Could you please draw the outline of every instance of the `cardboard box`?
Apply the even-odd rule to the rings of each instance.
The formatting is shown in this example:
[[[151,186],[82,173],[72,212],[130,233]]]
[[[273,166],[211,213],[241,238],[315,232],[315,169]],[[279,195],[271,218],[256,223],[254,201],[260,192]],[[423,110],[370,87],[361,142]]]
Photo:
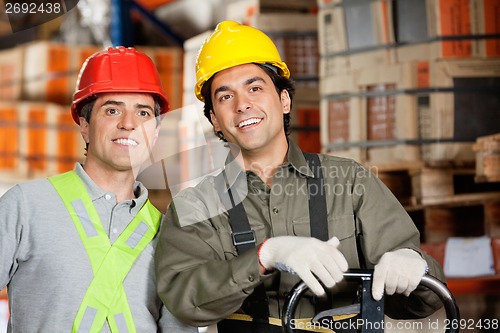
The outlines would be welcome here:
[[[4,102],[0,104],[0,123],[2,127],[0,134],[0,156],[0,173],[9,174],[19,177],[29,178],[52,175],[74,169],[74,162],[83,160],[85,146],[78,127],[72,119],[69,106],[62,106],[52,103]]]
[[[474,34],[473,23],[474,12],[470,0],[427,0],[428,12],[428,29],[429,37],[452,36],[465,36]],[[456,40],[441,41],[433,45],[437,48],[436,53],[440,58],[461,57],[469,57],[473,55],[474,43],[472,39],[464,38],[460,38]]]
[[[476,181],[481,182],[500,182],[500,133],[492,135],[484,136],[477,138],[476,142],[473,146],[473,149],[476,155]]]
[[[75,90],[78,73],[86,59],[102,48],[95,46],[86,46],[72,45],[43,41],[25,44],[21,46],[24,50],[23,69],[24,67],[23,78],[22,100],[30,101],[49,102],[67,105],[71,103],[73,94]]]
[[[394,44],[394,35],[392,17],[392,6],[391,1],[385,0],[377,0],[373,1],[360,1],[344,2],[342,5],[344,12],[346,27],[348,49],[351,51],[359,51],[391,44]]]
[[[344,10],[340,7],[331,7],[319,11],[318,16],[319,51],[322,56],[330,55],[347,51],[347,34],[345,28]]]
[[[350,73],[350,57],[346,56],[321,56],[320,61],[320,80],[327,77],[336,76],[341,75],[339,76],[345,75]]]
[[[493,0],[474,0],[475,10],[475,22],[476,30],[479,35],[500,35],[500,2]],[[495,38],[481,39],[477,41],[477,55],[481,57],[496,57],[500,56],[500,37]]]
[[[11,103],[2,103],[0,106],[0,157],[0,169],[13,171],[17,168],[19,163],[18,159],[19,145],[19,125],[17,109],[15,104]]]
[[[21,46],[24,55],[22,99],[29,101],[51,102],[66,105],[71,103],[79,72],[85,60],[96,52],[101,51],[102,47],[87,45],[70,45],[43,41],[30,43]],[[181,48],[145,47],[138,46],[137,50],[144,52],[152,59],[156,66],[172,109],[182,106],[182,90],[183,52]]]
[[[319,75],[319,51],[317,27],[317,16],[313,14],[290,13],[284,14],[262,14],[253,16],[250,21],[249,24],[267,34],[274,42],[279,52],[282,59],[287,65],[290,70],[292,78],[296,80],[317,80]]]
[[[182,106],[183,83],[184,53],[182,49],[177,47],[146,47],[138,46],[137,50],[146,54],[153,60],[159,73],[160,79],[167,96],[171,110],[179,108]]]
[[[12,48],[4,51],[0,51],[0,100],[6,101],[9,100],[17,100],[21,98],[23,69],[23,52],[22,48]]]
[[[356,82],[357,86],[366,94],[366,98],[361,98],[361,112],[366,124],[363,140],[371,141],[388,142],[388,144],[369,147],[367,158],[370,163],[377,164],[398,163],[419,160],[418,146],[410,145],[399,141],[414,140],[418,138],[417,113],[415,102],[415,96],[401,93],[404,89],[415,87],[416,77],[413,64],[405,64],[403,65],[394,65],[382,66],[360,72]]]
[[[320,82],[320,94],[321,98],[320,105],[320,132],[322,148],[323,152],[360,161],[366,160],[365,150],[358,147],[333,148],[331,146],[345,143],[362,141],[362,134],[365,129],[363,125],[360,103],[362,101],[358,98],[349,97],[349,93],[356,90],[355,79],[353,75],[346,74],[323,78]],[[347,96],[342,97],[330,98],[334,95],[341,96],[343,93]]]
[[[499,117],[500,95],[500,60],[495,59],[481,60],[464,60],[419,62],[373,67],[349,73],[321,79],[322,145],[327,151],[342,150],[352,150],[356,156],[371,164],[381,164],[420,161],[433,165],[445,163],[458,164],[472,164],[475,158],[471,147],[476,137],[498,132],[498,123],[490,121]]]
[[[305,106],[299,107],[294,111],[293,118],[298,118],[295,127],[296,129],[291,132],[296,132],[297,138],[296,142],[303,151],[317,153],[321,153],[320,132],[319,128],[320,126],[320,113],[318,105],[313,105],[309,107]]]
[[[490,121],[499,117],[500,97],[497,92],[500,87],[500,59],[471,59],[467,60],[446,60],[428,62],[429,66],[429,87],[441,89],[427,95],[429,99],[421,98],[418,104],[421,128],[420,136],[424,139],[450,138],[456,141],[451,143],[437,143],[425,145],[422,152],[423,159],[431,163],[447,160],[457,163],[474,163],[475,159],[472,144],[477,137],[494,133],[498,131],[498,123]],[[422,69],[418,75],[425,75]],[[424,78],[419,82],[425,82]]]
[[[351,54],[349,57],[349,70],[354,72],[359,71],[365,71],[365,69],[374,68],[372,67],[391,66],[397,64],[395,51],[392,47],[387,49],[381,49],[370,51]]]
[[[422,1],[398,1],[394,3],[394,14],[396,19],[394,21],[396,36],[395,34],[396,42],[406,44],[413,44],[417,43],[428,42],[429,36],[428,30],[427,7],[427,2],[424,0]]]
[[[408,44],[398,47],[398,59],[402,62],[417,60],[427,60],[480,57],[496,57],[500,55],[500,38],[486,38],[482,35],[494,35],[499,33],[500,4],[494,0],[428,0],[424,1],[401,1],[397,3],[397,10],[396,14],[400,23],[397,28],[398,34],[396,38],[398,42]],[[425,6],[426,15],[425,19],[421,16]]]
[[[286,1],[278,0],[239,0],[227,4],[226,9],[226,19],[236,21],[243,24],[252,25],[251,22],[252,18],[261,14],[276,13],[313,13],[317,12],[317,4],[315,0],[290,0]]]

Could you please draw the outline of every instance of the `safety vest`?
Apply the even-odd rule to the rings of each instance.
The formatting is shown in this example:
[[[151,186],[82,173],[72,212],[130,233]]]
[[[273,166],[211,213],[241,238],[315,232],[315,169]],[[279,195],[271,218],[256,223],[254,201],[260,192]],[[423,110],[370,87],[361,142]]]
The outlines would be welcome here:
[[[71,171],[48,178],[60,196],[69,212],[86,251],[92,267],[94,277],[85,294],[73,324],[72,332],[85,333],[100,332],[106,321],[108,322],[112,332],[136,332],[135,326],[125,292],[122,284],[136,259],[155,236],[159,228],[161,217],[161,213],[147,200],[136,216],[112,245],[103,227],[97,212],[82,182],[74,171]]]

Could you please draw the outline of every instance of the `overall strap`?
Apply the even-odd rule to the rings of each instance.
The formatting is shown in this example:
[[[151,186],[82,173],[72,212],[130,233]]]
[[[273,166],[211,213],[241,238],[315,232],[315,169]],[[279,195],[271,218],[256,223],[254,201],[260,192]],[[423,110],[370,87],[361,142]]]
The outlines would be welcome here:
[[[215,177],[215,184],[217,192],[229,215],[229,222],[231,226],[233,243],[239,254],[255,247],[256,240],[254,231],[251,229],[249,221],[241,200],[236,190],[238,182],[247,182],[242,171],[236,180],[236,186],[230,187],[225,171],[223,171]],[[269,310],[269,303],[263,282],[254,288],[254,291],[243,301],[242,308],[246,313],[252,317],[252,325],[251,330],[255,333],[265,333],[270,332],[270,328],[269,319],[270,315]],[[218,327],[221,332],[224,331],[222,322]]]
[[[310,168],[314,175],[314,177],[308,177],[307,181],[308,188],[310,227],[311,236],[326,242],[329,238],[327,216],[327,208],[326,203],[323,172],[322,171],[320,159],[318,154],[308,153],[303,153],[306,160]],[[326,298],[318,298],[314,297],[314,303],[316,314],[331,307],[332,296],[329,292]]]
[[[254,231],[251,229],[249,221],[241,200],[235,188],[242,182],[246,182],[243,171],[239,174],[236,180],[235,185],[231,187],[227,178],[226,172],[223,170],[220,174],[215,177],[215,186],[221,200],[229,214],[229,221],[232,231],[232,239],[238,253],[242,253],[247,250],[255,247],[256,240]]]
[[[148,200],[135,217],[112,245],[101,223],[97,212],[83,184],[75,172],[71,171],[48,179],[59,194],[71,217],[81,239],[92,267],[94,277],[84,296],[74,322],[72,332],[100,332],[105,322],[108,321],[112,332],[136,332],[133,319],[122,283],[137,258],[154,237],[159,229],[161,214]]]
[[[327,208],[326,204],[323,174],[318,154],[307,153],[303,153],[308,164],[314,175],[314,177],[308,177],[307,182],[308,187],[309,205],[310,229],[312,237],[325,241],[329,239],[327,216]]]
[[[240,254],[249,249],[255,247],[256,240],[254,231],[251,229],[248,218],[242,203],[234,187],[230,187],[224,171],[215,177],[215,186],[221,200],[229,214],[229,220],[232,230],[233,243]],[[303,153],[306,160],[315,177],[308,177],[307,181],[309,197],[309,209],[311,236],[323,240],[328,240],[328,231],[326,203],[323,186],[324,182],[319,157],[317,154]],[[265,290],[264,285],[260,284],[255,288],[253,293],[245,299],[242,309],[253,317],[252,332],[270,332],[269,319],[269,302]],[[241,172],[236,182],[246,181]]]

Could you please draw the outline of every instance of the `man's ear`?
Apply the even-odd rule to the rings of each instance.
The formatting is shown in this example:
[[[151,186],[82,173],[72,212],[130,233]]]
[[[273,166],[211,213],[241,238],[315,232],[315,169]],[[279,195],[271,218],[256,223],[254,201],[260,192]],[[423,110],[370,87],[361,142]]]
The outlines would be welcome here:
[[[87,143],[88,145],[89,141],[89,132],[88,134],[89,129],[89,125],[85,118],[83,117],[79,117],[80,123],[80,131],[83,138],[86,144]]]
[[[290,113],[291,109],[290,107],[291,105],[291,99],[289,94],[287,90],[285,89],[283,89],[280,94],[280,98],[282,107],[283,109],[283,113],[286,114]]]
[[[219,125],[217,119],[213,110],[211,110],[210,113],[211,120],[213,127],[214,125],[214,129],[216,132],[220,132],[221,130]]]

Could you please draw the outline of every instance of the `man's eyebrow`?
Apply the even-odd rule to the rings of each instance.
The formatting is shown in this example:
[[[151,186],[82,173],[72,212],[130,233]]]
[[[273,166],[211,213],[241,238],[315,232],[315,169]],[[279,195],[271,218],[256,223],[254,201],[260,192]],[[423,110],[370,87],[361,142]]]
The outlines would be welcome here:
[[[256,76],[255,77],[249,78],[249,79],[245,81],[245,85],[249,85],[257,81],[261,81],[265,83],[265,81],[262,77]]]
[[[262,77],[256,76],[246,80],[244,83],[244,85],[249,85],[257,81],[260,81],[265,82],[265,81]],[[224,85],[217,88],[214,92],[214,96],[218,94],[220,92],[222,92],[230,90],[229,87]]]
[[[124,103],[119,101],[113,100],[107,100],[100,106],[103,107],[101,106],[114,105],[123,105]]]
[[[106,100],[101,106],[101,107],[111,105],[121,106],[124,105],[124,102],[113,100]],[[146,108],[151,110],[152,111],[153,111],[153,107],[149,106],[151,105],[137,103],[133,106],[137,109],[142,109]]]
[[[138,109],[142,109],[146,108],[151,110],[152,111],[153,111],[153,107],[149,106],[151,105],[137,103],[136,105],[135,103],[135,108]]]
[[[214,96],[215,96],[220,92],[228,91],[229,89],[229,87],[227,86],[221,86],[217,88],[214,92]]]

